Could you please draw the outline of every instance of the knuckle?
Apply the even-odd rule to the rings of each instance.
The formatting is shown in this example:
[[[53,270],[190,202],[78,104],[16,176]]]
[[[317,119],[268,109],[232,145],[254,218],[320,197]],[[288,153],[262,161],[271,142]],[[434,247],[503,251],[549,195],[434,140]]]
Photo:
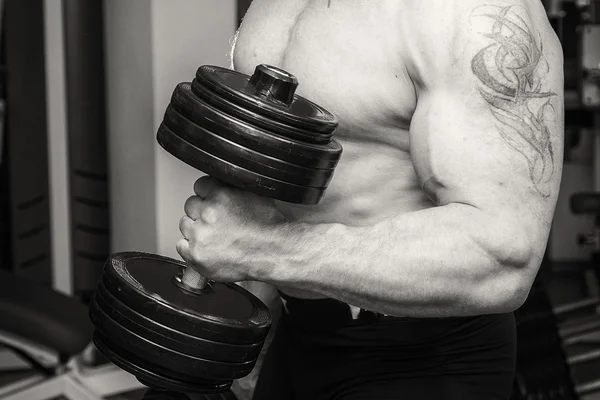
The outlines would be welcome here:
[[[198,249],[194,249],[194,251],[192,251],[190,255],[190,259],[192,263],[193,264],[197,266],[204,266],[204,262],[205,262],[204,258],[202,256],[202,252],[197,250]]]
[[[222,187],[215,191],[215,200],[220,204],[227,205],[231,204],[232,195],[231,191],[228,188]]]
[[[218,216],[218,212],[215,206],[207,206],[202,210],[200,214],[200,218],[205,222],[209,224],[213,224],[216,223]]]

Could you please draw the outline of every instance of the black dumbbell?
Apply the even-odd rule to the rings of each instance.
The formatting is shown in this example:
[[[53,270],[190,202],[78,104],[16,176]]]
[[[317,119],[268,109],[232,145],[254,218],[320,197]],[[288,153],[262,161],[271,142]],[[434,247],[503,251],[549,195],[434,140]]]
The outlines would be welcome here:
[[[90,317],[95,326],[94,341],[97,348],[113,363],[136,376],[141,382],[154,390],[147,395],[168,398],[170,390],[175,399],[178,393],[217,394],[228,393],[233,380],[246,376],[252,371],[271,324],[268,308],[253,295],[235,284],[209,281],[180,261],[148,253],[126,252],[112,255],[107,261],[90,306]],[[259,65],[251,77],[227,69],[210,66],[200,66],[192,83],[182,83],[176,87],[157,133],[157,141],[168,152],[197,169],[236,187],[279,200],[301,204],[317,204],[323,196],[341,156],[342,148],[332,137],[338,123],[334,116],[319,106],[295,94],[297,79],[286,71],[266,65]]]

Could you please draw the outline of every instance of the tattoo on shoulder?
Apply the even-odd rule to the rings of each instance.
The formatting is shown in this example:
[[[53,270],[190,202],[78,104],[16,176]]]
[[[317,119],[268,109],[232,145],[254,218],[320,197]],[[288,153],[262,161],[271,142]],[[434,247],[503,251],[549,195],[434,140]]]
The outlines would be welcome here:
[[[472,18],[484,18],[490,21],[488,32],[481,33],[490,40],[490,44],[479,51],[474,57],[471,64],[472,70],[480,82],[479,92],[488,105],[498,124],[498,130],[504,141],[523,156],[528,164],[530,178],[536,190],[543,196],[549,196],[550,192],[546,183],[550,182],[555,172],[555,155],[552,142],[550,123],[557,117],[556,110],[551,101],[558,94],[544,90],[544,78],[550,71],[550,66],[543,56],[543,47],[541,35],[533,31],[518,13],[517,7],[482,6],[474,11]]]

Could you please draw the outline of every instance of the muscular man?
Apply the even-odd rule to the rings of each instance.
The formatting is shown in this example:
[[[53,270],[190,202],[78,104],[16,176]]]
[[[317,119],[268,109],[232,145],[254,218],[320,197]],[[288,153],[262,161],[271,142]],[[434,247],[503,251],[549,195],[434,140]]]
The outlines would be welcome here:
[[[255,0],[243,20],[233,55],[233,68],[249,75],[260,62],[278,66],[299,77],[299,94],[325,107],[341,120],[336,136],[345,150],[327,194],[319,206],[301,206],[277,202],[224,186],[206,176],[197,181],[179,226],[184,236],[177,246],[182,257],[206,276],[219,281],[259,281],[276,287],[285,307],[262,366],[254,399],[352,399],[450,400],[509,399],[515,366],[515,328],[512,312],[525,301],[544,253],[560,184],[563,148],[563,63],[560,45],[538,0]]]

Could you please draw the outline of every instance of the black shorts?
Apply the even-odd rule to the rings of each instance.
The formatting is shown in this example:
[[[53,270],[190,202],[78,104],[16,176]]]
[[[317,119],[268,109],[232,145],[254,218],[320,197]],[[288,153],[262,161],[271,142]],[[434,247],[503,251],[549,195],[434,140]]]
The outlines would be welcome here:
[[[513,313],[460,318],[401,318],[385,316],[362,310],[357,318],[352,316],[347,305],[336,300],[301,300],[282,295],[286,302],[287,311],[283,312],[271,345],[265,357],[253,400],[371,400],[386,399],[393,400],[508,400],[511,394],[516,360],[516,328]]]

